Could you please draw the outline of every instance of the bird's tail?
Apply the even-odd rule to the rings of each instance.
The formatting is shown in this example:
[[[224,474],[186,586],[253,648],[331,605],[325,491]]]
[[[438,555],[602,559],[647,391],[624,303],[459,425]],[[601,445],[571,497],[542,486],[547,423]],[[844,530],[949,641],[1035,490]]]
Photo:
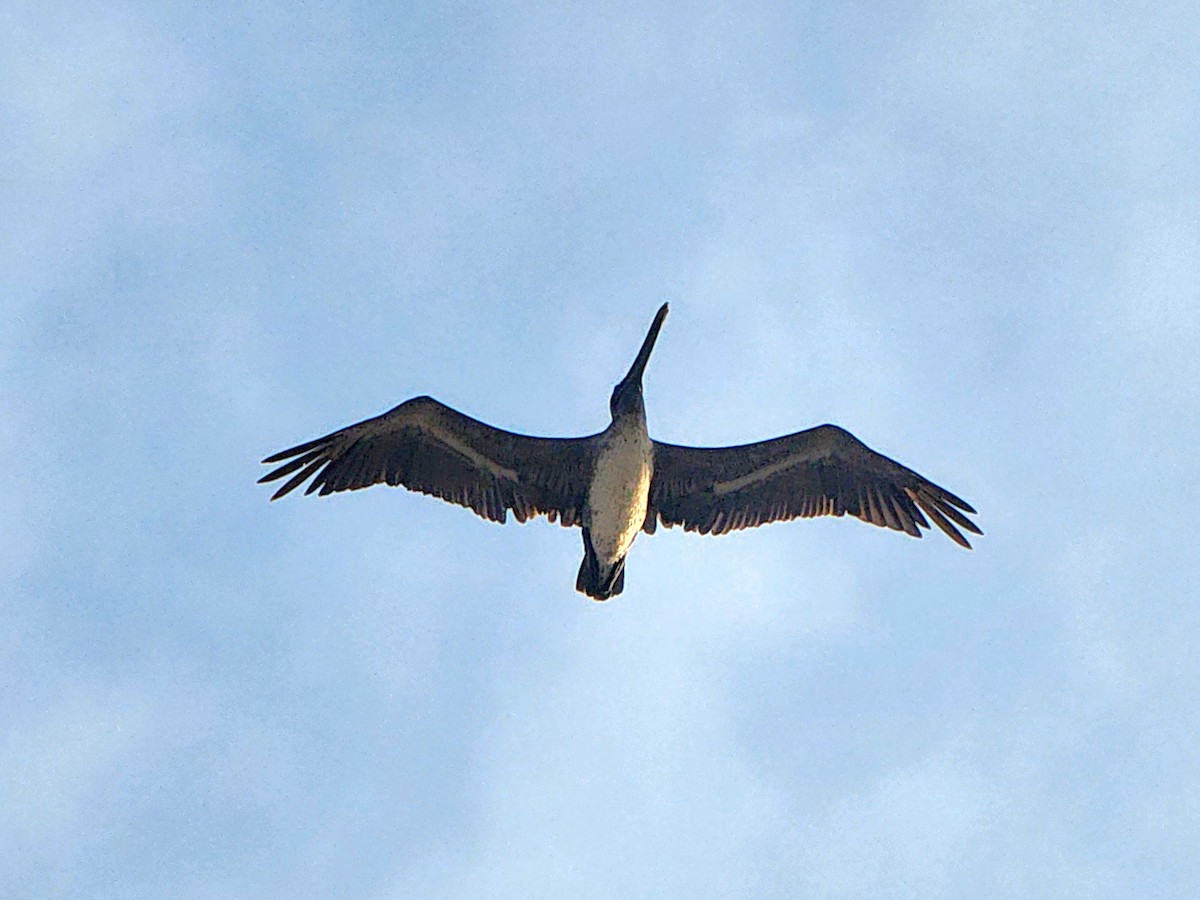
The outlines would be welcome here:
[[[591,542],[589,531],[585,528],[583,532],[585,555],[580,567],[576,584],[576,590],[598,601],[606,600],[621,593],[624,585],[624,556],[610,565],[605,565],[597,556]]]

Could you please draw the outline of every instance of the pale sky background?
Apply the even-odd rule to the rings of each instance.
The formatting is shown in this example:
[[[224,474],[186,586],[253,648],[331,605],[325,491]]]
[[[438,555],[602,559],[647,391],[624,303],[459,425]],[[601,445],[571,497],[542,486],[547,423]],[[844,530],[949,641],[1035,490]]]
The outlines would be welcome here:
[[[1200,22],[1194,3],[730,3],[686,4],[372,3],[16,3],[0,6],[0,529],[0,897],[25,898],[1187,897],[1200,894],[1200,669],[1195,537],[1200,406]],[[974,503],[986,534],[968,554],[937,533],[919,542],[850,520],[785,523],[718,539],[662,531],[634,546],[622,597],[600,606],[573,592],[580,534],[544,522],[498,527],[428,498],[391,489],[268,504],[258,459],[424,392],[504,428],[579,435],[607,425],[607,398],[664,299],[673,306],[645,381],[651,433],[678,443],[740,443],[832,420]]]

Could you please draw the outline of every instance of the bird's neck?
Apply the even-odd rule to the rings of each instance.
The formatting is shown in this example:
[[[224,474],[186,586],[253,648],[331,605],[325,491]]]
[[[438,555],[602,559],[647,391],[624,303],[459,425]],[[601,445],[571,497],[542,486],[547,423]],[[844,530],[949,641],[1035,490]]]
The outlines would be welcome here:
[[[647,433],[647,424],[644,406],[640,404],[637,407],[623,410],[614,416],[608,430],[612,432],[628,433],[633,432]]]

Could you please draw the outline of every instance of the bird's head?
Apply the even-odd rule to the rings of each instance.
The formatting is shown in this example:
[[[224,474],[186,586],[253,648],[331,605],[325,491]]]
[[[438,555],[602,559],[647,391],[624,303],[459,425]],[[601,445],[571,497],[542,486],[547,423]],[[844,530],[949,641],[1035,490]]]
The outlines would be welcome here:
[[[642,392],[642,377],[651,352],[669,308],[666,302],[658,310],[636,358],[627,374],[614,388],[610,401],[610,411],[614,419],[626,414],[637,413],[644,415],[644,406]]]

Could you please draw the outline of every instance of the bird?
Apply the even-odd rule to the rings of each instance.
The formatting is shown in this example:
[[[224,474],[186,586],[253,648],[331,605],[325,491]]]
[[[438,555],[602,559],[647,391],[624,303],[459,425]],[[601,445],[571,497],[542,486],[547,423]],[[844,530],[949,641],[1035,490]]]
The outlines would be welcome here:
[[[756,443],[724,447],[693,447],[652,440],[648,431],[642,383],[644,372],[670,306],[661,304],[633,362],[610,396],[611,422],[604,431],[584,437],[541,437],[515,433],[486,424],[425,395],[410,399],[384,413],[266,457],[262,463],[277,466],[258,480],[267,483],[291,476],[270,498],[277,500],[309,481],[305,493],[321,496],[386,484],[428,494],[469,509],[485,519],[504,524],[510,512],[519,523],[543,515],[565,527],[581,527],[584,553],[575,589],[599,602],[623,593],[626,556],[640,532],[654,534],[658,524],[714,535],[788,519],[846,515],[920,539],[932,522],[961,548],[972,549],[963,533],[984,534],[967,515],[979,515],[969,503],[910,469],[873,450],[845,429],[830,423]]]

